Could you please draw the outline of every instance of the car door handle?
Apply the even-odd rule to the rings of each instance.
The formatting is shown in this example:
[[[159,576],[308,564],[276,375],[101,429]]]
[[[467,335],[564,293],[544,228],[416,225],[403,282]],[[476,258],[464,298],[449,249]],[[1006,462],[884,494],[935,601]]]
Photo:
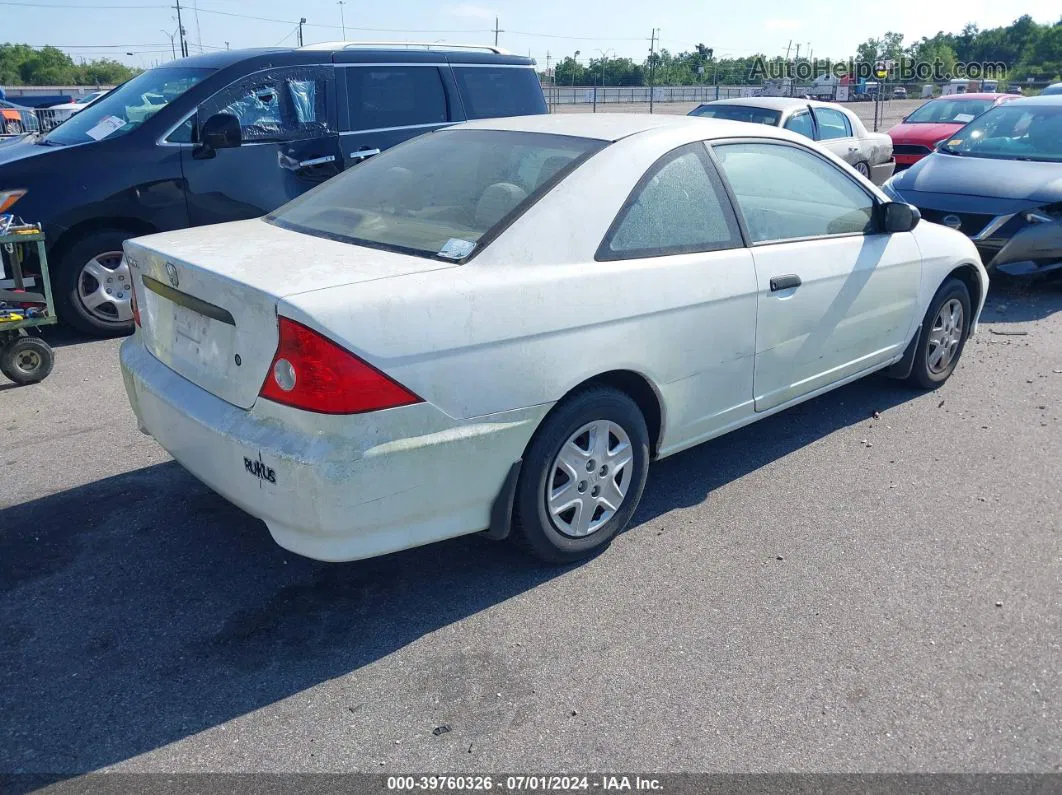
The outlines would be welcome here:
[[[350,158],[357,160],[361,160],[380,154],[380,148],[363,148],[350,153]]]
[[[858,151],[859,147],[857,146],[849,146],[848,149],[849,152],[854,152]]]
[[[793,273],[788,275],[778,276],[770,279],[770,291],[775,292],[798,287],[802,284],[801,278]]]
[[[334,155],[328,155],[320,157],[302,161],[299,162],[299,168],[307,168],[334,162],[336,159]]]

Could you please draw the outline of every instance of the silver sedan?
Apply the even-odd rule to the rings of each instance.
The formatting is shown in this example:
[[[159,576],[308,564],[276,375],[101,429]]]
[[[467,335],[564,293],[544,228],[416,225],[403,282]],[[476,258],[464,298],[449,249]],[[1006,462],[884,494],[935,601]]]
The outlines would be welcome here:
[[[784,128],[803,135],[815,141],[849,164],[857,171],[878,185],[882,184],[894,173],[895,163],[892,153],[892,141],[887,134],[868,131],[856,114],[834,103],[788,97],[754,97],[718,100],[700,105],[687,115],[764,124]]]

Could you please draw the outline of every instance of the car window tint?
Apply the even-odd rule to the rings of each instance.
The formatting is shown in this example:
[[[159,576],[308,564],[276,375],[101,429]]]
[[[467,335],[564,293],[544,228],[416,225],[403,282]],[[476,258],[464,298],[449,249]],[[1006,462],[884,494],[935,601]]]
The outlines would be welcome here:
[[[730,184],[753,241],[762,242],[826,235],[868,233],[873,231],[874,200],[840,169],[815,154],[793,146],[764,143],[718,145],[714,147],[723,171]]]
[[[585,157],[606,145],[601,141],[568,136],[489,130],[445,130],[419,136],[373,157],[276,210],[268,220],[286,228],[348,242],[448,260],[463,260],[483,247],[513,219],[541,197]]]
[[[455,66],[453,70],[467,117],[471,119],[541,114],[547,111],[539,78],[533,69],[498,67],[465,67]]]
[[[819,132],[819,140],[825,140],[848,137],[852,135],[850,120],[841,111],[830,108],[816,108],[814,112]]]
[[[706,168],[706,159],[701,144],[684,147],[664,157],[653,166],[633,192],[615,221],[598,255],[598,259],[611,259],[654,256],[731,248],[741,245],[740,234],[717,176]]]
[[[350,129],[363,130],[448,122],[447,101],[438,67],[396,66],[349,67],[345,72],[350,113]]]
[[[811,115],[808,111],[800,111],[788,119],[784,126],[787,129],[810,138],[814,138],[814,127]]]
[[[178,126],[166,139],[168,143],[193,143],[195,126],[195,115],[193,115]]]

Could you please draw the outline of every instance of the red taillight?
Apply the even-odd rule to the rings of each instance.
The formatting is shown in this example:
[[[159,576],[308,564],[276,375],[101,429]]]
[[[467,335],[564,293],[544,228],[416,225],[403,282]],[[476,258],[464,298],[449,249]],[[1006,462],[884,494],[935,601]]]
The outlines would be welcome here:
[[[141,327],[142,325],[134,288],[130,287],[130,295],[131,309],[136,326]]]
[[[330,414],[354,414],[418,403],[421,399],[370,365],[320,334],[297,322],[281,316],[279,320],[279,343],[259,395],[270,400],[304,410]]]

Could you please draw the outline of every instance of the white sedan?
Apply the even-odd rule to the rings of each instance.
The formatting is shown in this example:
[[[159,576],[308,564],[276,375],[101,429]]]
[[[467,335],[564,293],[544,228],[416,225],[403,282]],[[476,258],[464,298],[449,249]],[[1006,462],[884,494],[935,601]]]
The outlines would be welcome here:
[[[817,141],[821,146],[851,165],[854,169],[877,185],[883,184],[894,172],[896,165],[893,155],[893,142],[888,134],[868,131],[857,114],[836,103],[799,98],[777,97],[753,97],[716,100],[700,105],[687,115],[764,124],[781,127]]]
[[[958,232],[928,223],[799,135],[775,128],[704,119],[600,114],[524,117],[474,122],[427,134],[367,161],[261,219],[159,234],[125,243],[135,289],[136,332],[120,349],[126,388],[140,425],[193,474],[267,525],[277,543],[303,556],[336,561],[368,557],[468,533],[512,538],[544,560],[573,561],[603,548],[630,520],[642,495],[648,464],[886,367],[923,388],[937,387],[951,375],[981,311],[989,280],[972,243]]]

